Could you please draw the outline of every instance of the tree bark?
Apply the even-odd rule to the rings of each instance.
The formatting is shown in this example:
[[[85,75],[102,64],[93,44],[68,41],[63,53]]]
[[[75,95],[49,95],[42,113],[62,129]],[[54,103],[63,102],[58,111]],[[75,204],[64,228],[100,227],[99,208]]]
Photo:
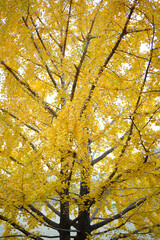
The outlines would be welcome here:
[[[61,229],[65,229],[60,231],[59,230],[60,236],[60,240],[70,240],[70,229],[69,214],[69,201],[62,202],[64,201],[62,200],[60,204],[60,225]]]
[[[60,236],[60,240],[70,240],[70,227],[69,210],[69,186],[70,186],[69,182],[70,178],[69,177],[70,175],[67,168],[66,170],[64,166],[63,167],[64,158],[62,158],[61,161],[61,169],[60,173],[62,178],[61,181],[62,185],[64,183],[66,185],[63,189],[60,194],[60,228],[63,229],[59,231]]]
[[[78,230],[81,232],[78,232],[76,237],[75,240],[84,240],[89,236],[91,232],[90,221],[90,211],[89,202],[87,199],[83,205],[82,203],[82,208],[80,205],[79,210],[79,215],[78,226]],[[82,182],[80,188],[80,195],[83,196],[87,194],[89,194],[90,191],[88,186]]]

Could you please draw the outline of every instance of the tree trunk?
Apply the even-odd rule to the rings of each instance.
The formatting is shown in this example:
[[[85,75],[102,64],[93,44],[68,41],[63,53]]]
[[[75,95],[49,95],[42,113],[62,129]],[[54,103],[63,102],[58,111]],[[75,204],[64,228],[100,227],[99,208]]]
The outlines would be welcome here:
[[[70,240],[70,230],[69,232],[70,228],[69,215],[69,203],[70,202],[66,201],[64,203],[62,198],[60,205],[60,225],[61,229],[64,229],[60,231],[59,230],[60,236],[60,240]],[[64,231],[67,230],[69,231]]]
[[[91,232],[90,225],[90,211],[89,202],[87,199],[82,207],[80,205],[79,209],[79,213],[78,230],[81,232],[78,232],[76,237],[75,240],[85,240],[87,236],[89,236]],[[81,183],[80,194],[82,196],[83,196],[89,193],[89,189],[87,185],[83,183]]]
[[[87,211],[83,211],[81,212],[80,213],[80,219],[78,223],[78,230],[80,230],[80,232],[78,232],[76,237],[75,240],[85,240],[87,237],[88,236],[90,235],[90,223],[89,212]]]
[[[64,183],[68,185],[62,190],[62,192],[60,194],[60,228],[63,229],[59,231],[60,235],[60,240],[70,240],[70,229],[69,212],[69,199],[68,201],[69,193],[69,183],[68,170],[65,170],[62,165],[64,160],[62,157],[61,162],[61,171],[60,171],[62,178],[62,184]]]

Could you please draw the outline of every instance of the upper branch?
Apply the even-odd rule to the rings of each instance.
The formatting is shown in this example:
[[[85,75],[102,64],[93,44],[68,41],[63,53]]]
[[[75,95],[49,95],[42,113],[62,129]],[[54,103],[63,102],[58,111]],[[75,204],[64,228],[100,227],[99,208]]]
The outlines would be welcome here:
[[[131,8],[130,12],[129,13],[123,29],[119,37],[119,38],[112,49],[110,53],[106,59],[103,66],[101,66],[101,67],[98,74],[101,75],[103,72],[108,63],[118,47],[122,39],[127,32],[127,27],[128,25],[134,10],[137,2],[137,0],[136,0]]]
[[[139,106],[140,102],[144,87],[146,83],[147,78],[149,71],[150,65],[151,67],[151,63],[153,56],[153,49],[154,49],[153,47],[155,35],[155,31],[154,18],[153,21],[153,34],[151,42],[150,56],[146,69],[144,76],[144,78],[141,86],[140,91],[136,104],[135,109],[133,113],[133,114],[136,113],[137,110]]]
[[[46,51],[50,58],[51,58],[51,54],[50,53],[46,47],[42,38],[41,37],[36,25],[34,22],[33,18],[31,17],[29,18],[31,19],[33,26],[34,26],[38,37],[45,51]],[[58,92],[59,90],[57,84],[54,78],[53,77],[53,76],[47,64],[45,62],[45,66],[48,74],[55,87]],[[42,57],[42,53],[41,55],[40,50],[37,45],[34,39],[33,35],[32,34],[31,38],[33,42],[35,47],[38,51],[39,52],[42,59],[43,59]],[[29,27],[27,24],[26,26],[29,28]],[[23,20],[25,21],[24,18]]]
[[[99,78],[102,74],[110,60],[114,54],[123,38],[126,33],[127,35],[127,27],[130,21],[132,15],[136,6],[137,2],[137,0],[135,0],[133,6],[132,6],[127,18],[127,19],[120,35],[119,36],[118,40],[117,41],[109,54],[104,63],[100,68],[98,74],[98,75],[95,80],[95,83],[93,84],[92,85],[87,98],[84,103],[83,107],[81,111],[81,115],[83,113],[87,106],[87,105],[91,98],[93,94],[93,92],[96,86],[97,81],[98,83]]]
[[[78,79],[81,68],[82,65],[86,55],[87,51],[91,38],[92,37],[88,36],[87,39],[85,47],[79,63],[78,67],[76,67],[76,73],[73,84],[72,89],[70,100],[72,101],[74,96],[75,91],[77,84]]]
[[[100,156],[95,159],[94,158],[91,162],[92,167],[93,166],[97,163],[103,159],[111,153],[118,147],[116,146],[113,147],[109,149]],[[128,131],[119,139],[122,140],[124,139],[124,135],[126,135],[129,131],[130,133],[130,130]]]
[[[116,145],[115,147],[113,147],[109,149],[100,156],[93,160],[92,159],[91,165],[93,166],[94,165],[103,159],[108,155],[114,151],[117,147]]]
[[[79,63],[78,67],[76,67],[76,72],[72,88],[70,100],[72,101],[75,93],[75,91],[77,84],[78,79],[80,71],[86,55],[89,45],[90,42],[92,38],[91,35],[95,21],[100,8],[100,5],[99,6],[99,7],[95,15],[95,16],[92,21],[90,29],[87,35],[85,47]],[[100,4],[101,4],[102,4],[103,0],[101,0]]]
[[[71,12],[72,0],[70,0],[70,3],[68,17],[67,24],[66,28],[65,35],[64,43],[62,51],[63,57],[65,56],[65,53],[67,41],[68,33],[69,25],[71,14]]]
[[[30,129],[38,133],[39,133],[39,130],[38,130],[32,126],[29,125],[20,120],[20,118],[19,118],[5,109],[1,108],[0,111],[4,112],[2,113],[7,113],[9,115],[13,118],[19,121],[25,126]],[[37,125],[36,127],[38,128]]]
[[[153,113],[150,117],[146,124],[142,127],[142,130],[148,125],[155,115],[160,108],[159,106]]]
[[[6,68],[19,83],[27,90],[28,90],[28,94],[29,92],[33,98],[37,100],[40,100],[42,103],[45,109],[49,111],[48,112],[54,117],[57,117],[57,115],[55,111],[51,108],[49,106],[47,102],[43,101],[39,95],[34,91],[32,89],[27,82],[22,81],[15,73],[14,70],[7,65],[6,64],[4,61],[1,61],[0,63]]]

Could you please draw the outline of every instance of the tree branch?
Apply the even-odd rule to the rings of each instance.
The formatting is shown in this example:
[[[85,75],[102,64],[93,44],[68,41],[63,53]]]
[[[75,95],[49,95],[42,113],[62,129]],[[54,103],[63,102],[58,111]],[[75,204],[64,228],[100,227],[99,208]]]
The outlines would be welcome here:
[[[126,54],[134,57],[137,58],[141,59],[149,61],[148,60],[148,58],[142,57],[129,52],[125,51],[121,49],[120,49],[116,51],[122,52]]]
[[[8,239],[7,238],[17,237],[21,237],[22,238],[26,236],[22,235],[13,235],[9,236],[10,235],[6,236],[1,236],[0,239],[6,239],[4,238]]]
[[[6,222],[7,222],[13,226],[13,227],[21,232],[27,236],[32,239],[38,240],[42,240],[44,239],[34,234],[27,231],[21,226],[17,224],[14,222],[12,222],[12,220],[8,218],[1,215],[0,214],[0,219]]]
[[[67,24],[65,32],[65,36],[64,43],[62,51],[63,57],[65,56],[65,53],[67,41],[68,33],[69,25],[71,14],[71,12],[72,0],[70,0],[70,3],[68,17]]]
[[[31,126],[27,124],[20,120],[21,119],[17,117],[13,114],[8,111],[8,110],[1,108],[0,110],[4,113],[6,113],[12,117],[13,118],[19,121],[25,126],[30,129],[38,133],[39,133],[39,130],[38,130]],[[38,128],[37,125],[36,127]]]
[[[111,148],[105,152],[100,156],[93,160],[92,159],[91,166],[93,166],[97,163],[103,159],[108,155],[114,151],[117,147],[117,146]]]
[[[117,236],[110,239],[111,240],[117,240],[121,238],[126,238],[131,236],[135,234],[142,234],[140,235],[144,234],[148,234],[151,233],[153,228],[160,227],[160,224],[154,224],[156,225],[144,227],[140,229],[138,229],[128,233],[121,233]],[[145,230],[148,230],[148,232],[141,232]]]
[[[41,37],[36,25],[34,22],[33,18],[31,16],[30,18],[32,23],[35,28],[37,35],[44,49],[47,53],[49,56],[50,58],[51,56],[51,55],[49,51],[47,49],[42,38]],[[47,64],[45,62],[45,65],[47,72],[49,76],[57,91],[59,91],[57,84],[51,73],[51,72]],[[32,35],[32,39],[35,43],[33,36]],[[35,44],[36,48],[36,50],[38,46],[36,45]],[[38,47],[38,52],[40,52],[39,48]]]
[[[150,117],[148,121],[142,128],[142,130],[147,126],[154,116],[156,112],[160,109],[160,107],[158,107],[153,113]],[[160,91],[160,90],[159,89],[159,91]]]
[[[129,205],[129,206],[119,213],[115,214],[113,217],[107,218],[104,220],[91,226],[91,229],[92,231],[101,227],[117,219],[122,218],[123,214],[124,215],[130,211],[134,209],[144,203],[147,199],[147,197],[143,198],[142,198],[135,201]]]
[[[110,228],[104,231],[93,234],[94,235],[102,235],[100,234],[105,233],[116,230],[120,228],[126,224],[133,214],[127,218],[124,222],[119,225],[115,227]]]
[[[91,98],[93,94],[95,88],[100,76],[101,76],[107,65],[114,54],[123,38],[127,32],[127,27],[128,25],[135,8],[137,3],[137,0],[135,0],[133,6],[132,6],[127,18],[127,19],[124,26],[122,31],[117,41],[112,49],[110,53],[106,59],[104,63],[100,68],[98,73],[98,77],[95,79],[95,83],[93,84],[92,85],[87,98],[84,103],[83,107],[81,111],[81,115],[82,115],[87,106],[87,105]]]
[[[135,29],[129,30],[125,33],[129,34],[132,33],[137,33],[141,32],[148,31],[152,30],[152,28],[146,28],[144,29]]]
[[[28,91],[34,99],[40,100],[42,103],[45,109],[47,109],[50,114],[54,117],[57,117],[57,115],[55,111],[51,108],[49,107],[48,103],[43,101],[39,95],[34,91],[31,88],[28,83],[21,80],[15,73],[13,69],[12,69],[7,65],[6,65],[4,61],[1,61],[0,63],[6,68],[19,83],[28,90]]]
[[[95,159],[91,161],[91,165],[93,166],[97,163],[103,159],[108,155],[114,151],[118,146],[115,146],[109,149],[100,156]],[[126,132],[120,139],[121,140],[123,140],[125,135],[129,132],[130,132],[130,130]]]
[[[22,163],[17,160],[11,156],[9,157],[12,161],[16,162],[19,166],[20,165],[24,167],[24,163]]]
[[[149,68],[150,68],[153,55],[153,46],[155,34],[155,33],[154,18],[153,20],[153,34],[151,42],[150,56],[147,67],[145,72],[143,81],[141,86],[140,91],[136,104],[135,109],[133,113],[133,114],[136,113],[137,110],[140,105],[139,105],[141,98],[141,94],[142,96],[143,91],[147,78],[149,72]]]
[[[51,226],[56,229],[57,228],[59,228],[59,224],[58,224],[55,222],[46,217],[44,214],[32,205],[30,203],[29,208],[39,216],[42,217],[45,222]]]
[[[56,215],[60,216],[60,212],[55,208],[47,201],[45,201],[45,202],[49,209],[51,209]]]
[[[76,72],[72,88],[70,100],[72,101],[74,97],[75,90],[76,88],[79,75],[81,68],[87,52],[89,45],[91,39],[92,39],[91,35],[95,21],[100,8],[101,3],[102,5],[103,0],[101,0],[99,7],[96,13],[94,18],[93,18],[89,32],[88,32],[86,40],[87,40],[85,46],[84,50],[79,63],[78,67],[76,67]]]

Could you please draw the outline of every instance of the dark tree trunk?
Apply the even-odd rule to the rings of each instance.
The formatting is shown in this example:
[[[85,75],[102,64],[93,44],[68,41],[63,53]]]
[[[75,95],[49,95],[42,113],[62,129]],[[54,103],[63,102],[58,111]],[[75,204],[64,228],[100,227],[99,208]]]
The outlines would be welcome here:
[[[78,223],[78,230],[81,232],[78,232],[76,237],[75,240],[84,240],[88,237],[86,236],[89,236],[91,232],[90,231],[90,222],[89,213],[88,211],[84,211],[80,213],[80,219]]]
[[[61,229],[64,229],[60,231],[59,230],[60,236],[60,240],[70,240],[70,230],[69,232],[70,228],[69,215],[69,202],[67,201],[63,202],[63,198],[60,204],[60,225]],[[69,231],[64,231],[67,230]]]
[[[84,204],[82,204],[84,205],[79,207],[79,213],[78,230],[81,232],[78,232],[76,237],[75,240],[85,240],[87,236],[89,236],[91,232],[90,223],[90,211],[89,202],[87,199]],[[87,185],[82,182],[81,184],[80,195],[83,196],[89,193],[89,189]]]
[[[60,240],[70,240],[70,229],[69,212],[69,199],[68,201],[69,193],[69,175],[68,170],[65,170],[64,166],[62,166],[64,160],[62,157],[61,162],[61,171],[60,171],[62,178],[62,184],[64,183],[68,185],[61,191],[60,196],[60,228],[63,229],[59,231],[60,235]]]

